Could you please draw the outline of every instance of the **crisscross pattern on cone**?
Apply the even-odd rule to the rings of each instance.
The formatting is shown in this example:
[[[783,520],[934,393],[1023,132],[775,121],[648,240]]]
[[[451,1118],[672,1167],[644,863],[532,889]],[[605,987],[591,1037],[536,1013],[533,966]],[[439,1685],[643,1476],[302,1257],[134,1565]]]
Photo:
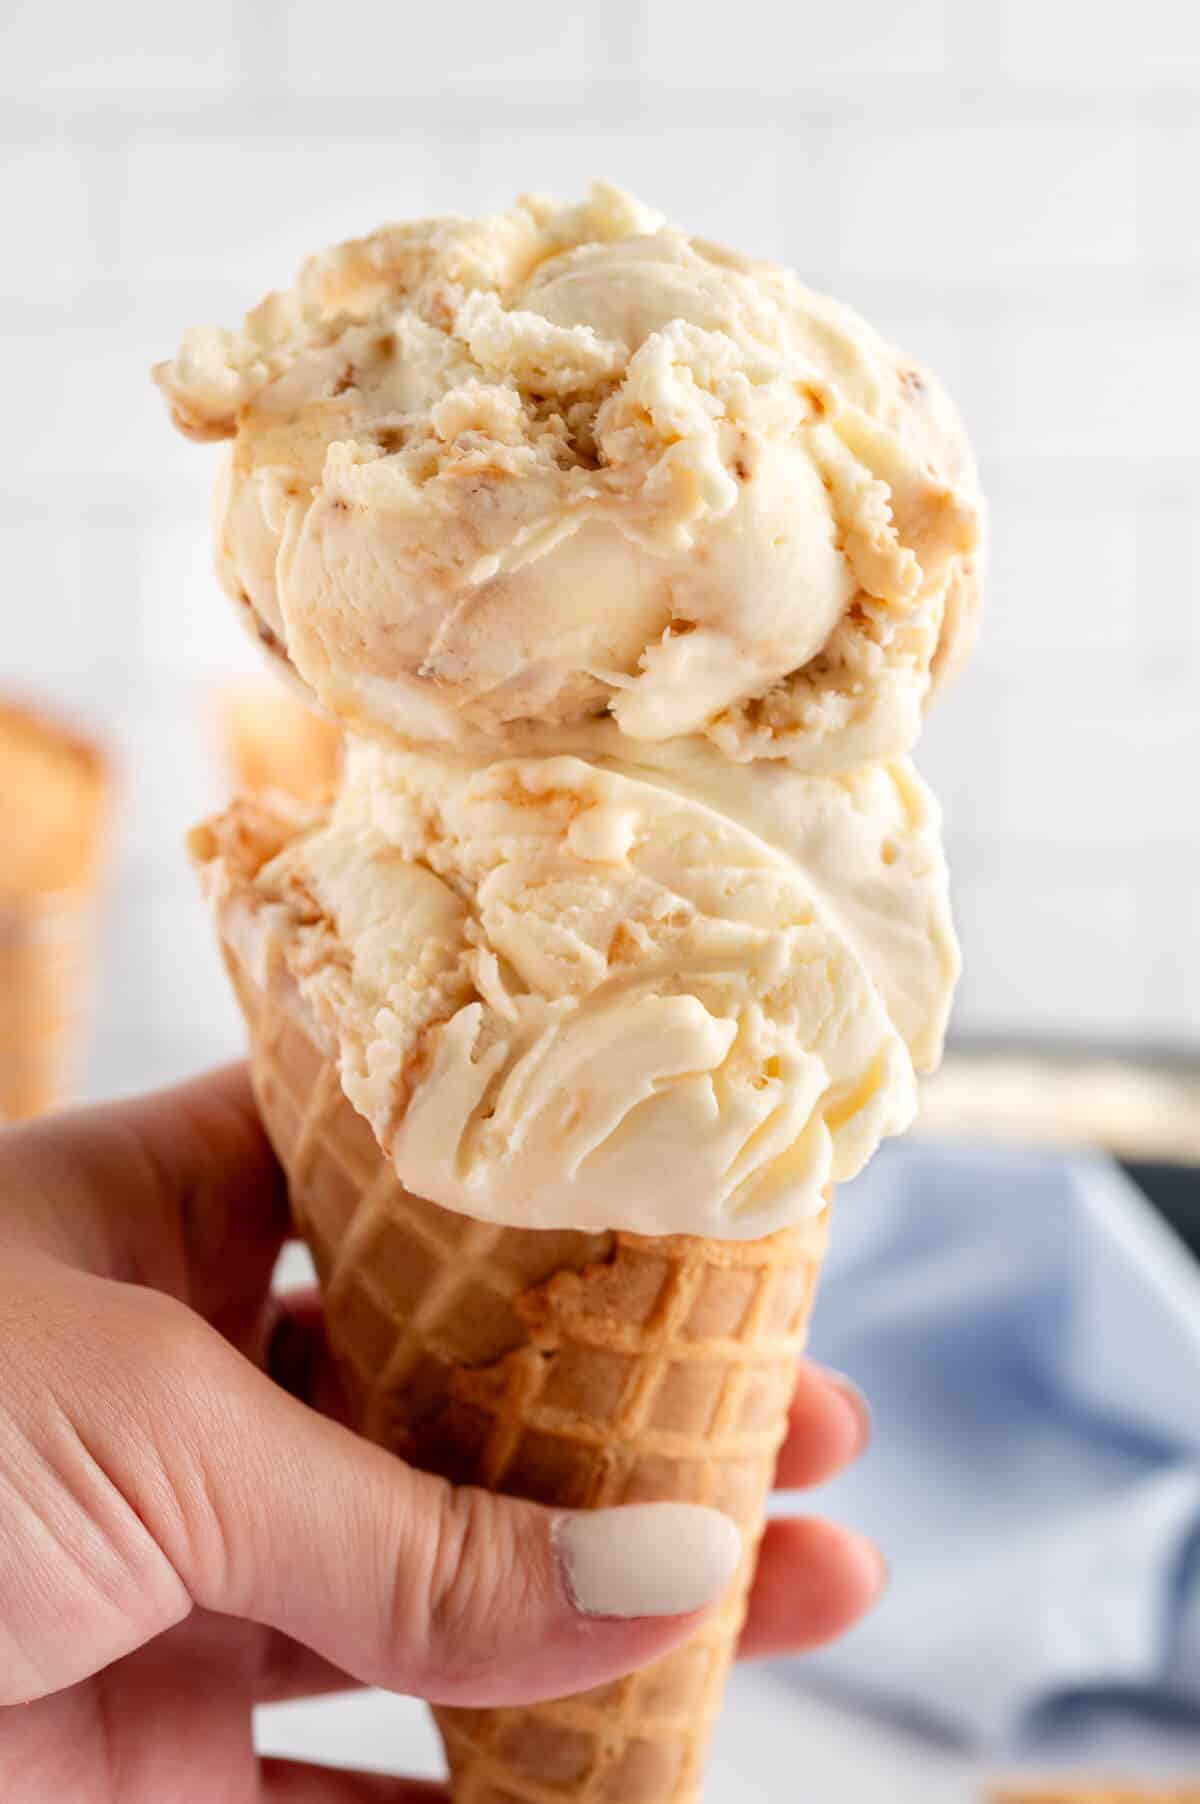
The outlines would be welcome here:
[[[535,1706],[434,1711],[448,1753],[455,1804],[690,1804],[699,1794],[705,1748],[744,1615],[746,1594],[825,1241],[827,1216],[756,1242],[513,1229],[478,1223],[406,1193],[295,1008],[280,1006],[250,979],[227,949],[226,958],[250,1029],[255,1086],[264,1120],[289,1179],[293,1209],[321,1278],[329,1334],[363,1431],[427,1470],[542,1502],[578,1508],[671,1498],[715,1505],[737,1521],[746,1543],[742,1568],[723,1602],[686,1646],[641,1671],[588,1693]]]
[[[0,898],[0,1121],[28,1118],[54,1105],[64,1092],[85,1009],[87,981],[90,973],[94,896],[92,890]]]

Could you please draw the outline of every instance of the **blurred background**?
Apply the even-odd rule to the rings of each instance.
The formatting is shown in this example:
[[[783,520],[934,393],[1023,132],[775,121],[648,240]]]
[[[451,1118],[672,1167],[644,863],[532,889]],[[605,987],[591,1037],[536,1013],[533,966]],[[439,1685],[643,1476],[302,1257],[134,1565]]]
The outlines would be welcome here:
[[[0,687],[58,707],[111,746],[119,776],[116,840],[85,1089],[107,1095],[186,1073],[238,1049],[242,1034],[181,845],[186,828],[224,792],[214,708],[223,685],[259,668],[211,574],[205,515],[217,455],[174,434],[147,372],[193,323],[232,323],[269,288],[288,284],[306,252],[394,217],[500,208],[529,187],[575,197],[596,174],[624,183],[686,228],[794,266],[808,283],[844,297],[941,375],[967,418],[993,512],[987,619],[975,664],[931,720],[919,759],[944,802],[965,968],[954,1032],[959,1053],[1005,1046],[1024,1058],[1061,1048],[1191,1066],[1200,1030],[1200,429],[1200,9],[1172,0],[1117,7],[1070,0],[849,0],[822,6],[767,0],[516,0],[509,4],[209,0],[198,10],[134,0],[9,0],[0,19],[0,318],[10,425],[0,452]],[[956,1761],[928,1751],[913,1778],[887,1734],[855,1729],[852,1784],[845,1731],[809,1701],[787,1694],[814,1758],[833,1748],[829,1795],[886,1801],[967,1797]],[[765,1734],[778,1702],[740,1679],[739,1721]],[[1200,1149],[1200,1104],[1185,1084],[1166,1111]],[[286,1743],[323,1751],[318,1711]],[[725,1740],[718,1747],[730,1798],[742,1756]],[[400,1718],[369,1730],[383,1761]],[[1108,1090],[1098,1106],[1115,1118],[1125,1093]]]
[[[360,0],[349,16],[315,0],[209,0],[201,12],[131,0],[100,10],[81,0],[8,0],[0,27],[0,196],[8,250],[0,266],[9,427],[0,470],[0,556],[6,575],[0,682],[50,696],[103,727],[121,759],[120,850],[92,1072],[105,1091],[188,1070],[236,1045],[237,1027],[179,844],[184,827],[218,794],[207,708],[215,685],[254,662],[211,575],[205,515],[216,455],[173,434],[147,372],[191,323],[231,323],[268,288],[288,282],[306,251],[406,214],[501,207],[531,185],[574,196],[598,172],[629,186],[689,228],[795,266],[809,283],[842,295],[941,374],[967,416],[994,513],[987,625],[974,668],[931,723],[920,758],[945,803],[966,968],[956,1020],[959,1037],[1190,1048],[1200,1014],[1200,845],[1194,793],[1200,762],[1200,458],[1199,215],[1192,196],[1200,154],[1200,11],[1168,0],[1111,8],[1054,0],[853,0],[837,6],[618,0],[414,7]]]

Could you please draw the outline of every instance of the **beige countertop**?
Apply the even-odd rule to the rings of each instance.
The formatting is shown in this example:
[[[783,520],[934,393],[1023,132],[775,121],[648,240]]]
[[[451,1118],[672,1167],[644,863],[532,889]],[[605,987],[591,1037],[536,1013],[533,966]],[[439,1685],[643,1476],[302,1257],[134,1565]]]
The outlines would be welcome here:
[[[950,1052],[940,1072],[923,1083],[919,1130],[933,1134],[974,1134],[1052,1144],[1097,1146],[1123,1159],[1200,1165],[1200,1066],[1149,1060],[1026,1053],[964,1052]]]

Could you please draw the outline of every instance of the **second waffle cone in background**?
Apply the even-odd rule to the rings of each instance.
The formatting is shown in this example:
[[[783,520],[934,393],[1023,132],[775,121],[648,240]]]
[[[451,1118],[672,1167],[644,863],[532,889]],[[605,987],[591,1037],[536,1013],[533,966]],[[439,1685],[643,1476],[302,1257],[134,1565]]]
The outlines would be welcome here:
[[[25,1119],[44,1112],[60,1101],[68,1084],[73,1055],[78,1041],[92,959],[93,893],[86,891],[0,899],[0,1121]]]
[[[216,712],[216,726],[224,759],[234,789],[248,793],[280,791],[304,801],[314,801],[335,785],[340,767],[342,734],[336,724],[306,705],[281,684],[263,679],[228,685],[219,695]]]
[[[287,1173],[293,1209],[321,1278],[329,1335],[362,1430],[425,1470],[565,1508],[672,1499],[715,1505],[736,1520],[746,1544],[742,1567],[722,1603],[687,1645],[639,1672],[583,1695],[531,1706],[434,1712],[450,1763],[454,1804],[537,1804],[585,1795],[591,1804],[688,1804],[699,1795],[705,1749],[742,1622],[763,1516],[825,1244],[828,1213],[764,1240],[739,1242],[503,1228],[459,1216],[407,1194],[342,1091],[335,1068],[308,1032],[299,1003],[286,1007],[252,981],[227,947],[226,958],[249,1027],[256,1092],[270,1136]]]
[[[94,919],[103,863],[111,784],[106,760],[96,743],[39,710],[23,704],[0,703],[0,970],[0,1120],[35,1116],[62,1099],[82,1023],[93,956]]]

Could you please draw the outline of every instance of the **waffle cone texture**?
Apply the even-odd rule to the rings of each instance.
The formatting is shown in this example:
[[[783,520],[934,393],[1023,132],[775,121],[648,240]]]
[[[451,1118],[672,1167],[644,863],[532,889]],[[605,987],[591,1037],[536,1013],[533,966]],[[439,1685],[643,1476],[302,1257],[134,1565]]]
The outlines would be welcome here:
[[[447,1211],[405,1192],[366,1123],[345,1099],[334,1064],[319,1047],[298,1004],[282,1004],[249,977],[227,947],[225,958],[249,1027],[254,1085],[264,1122],[288,1178],[293,1212],[319,1273],[330,1340],[362,1432],[421,1469],[559,1507],[586,1508],[656,1500],[684,1500],[719,1507],[739,1525],[746,1552],[723,1602],[685,1646],[632,1675],[584,1694],[531,1706],[434,1710],[449,1762],[453,1804],[690,1804],[699,1797],[705,1750],[736,1643],[825,1243],[828,1214],[764,1239],[745,1242],[497,1227]]]
[[[23,897],[0,897],[0,1121],[22,1119],[39,1114],[62,1099],[84,1017],[91,973],[95,894],[89,890]]]
[[[103,748],[61,721],[29,705],[0,698],[0,1121],[31,1117],[62,1099],[86,1011],[92,966],[96,908],[101,885],[111,798],[111,775]]]

